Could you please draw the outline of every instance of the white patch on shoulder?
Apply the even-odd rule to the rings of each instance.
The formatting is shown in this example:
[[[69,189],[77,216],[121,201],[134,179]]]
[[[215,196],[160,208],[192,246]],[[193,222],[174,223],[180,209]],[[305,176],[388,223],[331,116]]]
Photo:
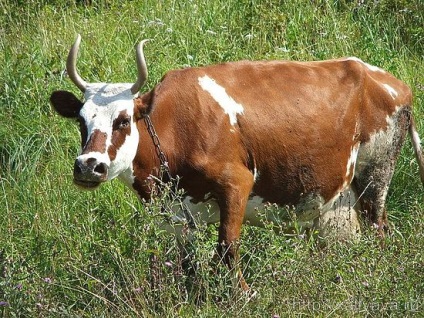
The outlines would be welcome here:
[[[220,106],[229,117],[231,125],[235,125],[237,122],[237,114],[243,114],[244,110],[243,106],[235,101],[232,97],[227,94],[225,88],[216,83],[217,82],[206,75],[198,78],[199,84],[203,90],[208,92],[211,96]]]
[[[365,62],[360,59],[356,57],[349,57],[345,60],[351,60],[359,62],[363,64],[370,70],[376,72],[381,72],[385,73],[386,72],[382,69],[376,66],[374,66]]]
[[[384,87],[389,93],[394,100],[398,95],[398,93],[394,88],[387,84],[382,84]]]

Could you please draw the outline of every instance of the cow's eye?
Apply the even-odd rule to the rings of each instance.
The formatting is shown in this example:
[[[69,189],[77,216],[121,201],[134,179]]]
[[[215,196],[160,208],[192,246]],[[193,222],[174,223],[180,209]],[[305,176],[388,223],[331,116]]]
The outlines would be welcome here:
[[[126,119],[123,119],[119,125],[119,129],[124,129],[129,127],[130,125],[130,119],[128,118],[124,118]]]

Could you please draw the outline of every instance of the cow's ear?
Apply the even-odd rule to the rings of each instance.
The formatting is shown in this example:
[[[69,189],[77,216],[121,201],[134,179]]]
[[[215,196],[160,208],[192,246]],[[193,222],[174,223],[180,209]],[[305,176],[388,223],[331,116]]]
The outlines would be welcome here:
[[[137,120],[147,115],[151,112],[152,106],[152,102],[151,93],[148,93],[134,98],[134,112],[136,120]]]
[[[66,91],[54,91],[50,97],[50,101],[54,109],[61,115],[67,118],[77,118],[80,111],[83,105],[83,104],[75,95],[70,92]]]

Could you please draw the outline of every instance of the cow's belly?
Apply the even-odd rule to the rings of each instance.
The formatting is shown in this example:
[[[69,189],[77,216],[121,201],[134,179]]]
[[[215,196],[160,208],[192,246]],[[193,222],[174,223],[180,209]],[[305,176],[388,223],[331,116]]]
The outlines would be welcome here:
[[[283,207],[265,202],[261,197],[252,195],[249,199],[245,213],[244,223],[255,226],[263,227],[271,221],[278,228],[290,232],[296,226],[302,228],[314,228],[318,230],[325,236],[332,234],[339,236],[349,236],[353,233],[358,233],[360,228],[357,213],[359,210],[359,204],[355,192],[351,190],[350,186],[346,186],[345,190],[327,202],[321,197],[316,195],[311,195],[307,196],[294,206],[290,207]],[[161,227],[167,231],[180,236],[183,225],[193,223],[198,224],[210,224],[219,223],[220,215],[219,208],[217,202],[213,199],[203,202],[193,202],[191,197],[186,197],[183,202],[190,213],[189,218],[186,213],[177,206],[172,211],[166,221],[162,222]]]
[[[190,216],[177,205],[174,207],[166,221],[161,222],[161,227],[169,232],[178,234],[179,236],[182,226],[182,225],[195,223],[196,225],[203,224],[212,224],[219,223],[220,217],[220,212],[218,204],[213,198],[204,202],[194,202],[190,196],[187,196],[183,201],[183,203],[190,213]],[[246,210],[244,223],[250,223],[253,225],[260,226],[264,224],[260,220],[259,213],[264,209],[266,205],[260,197],[253,197],[249,199]]]
[[[360,224],[358,216],[361,207],[356,193],[349,184],[344,189],[327,202],[321,196],[312,194],[306,196],[295,205],[291,207],[283,207],[275,204],[263,203],[255,209],[247,209],[245,219],[248,223],[257,226],[264,226],[264,222],[272,222],[278,228],[288,233],[292,233],[294,228],[302,230],[312,228],[317,231],[321,237],[350,238],[360,233]],[[253,202],[249,206],[254,207]]]

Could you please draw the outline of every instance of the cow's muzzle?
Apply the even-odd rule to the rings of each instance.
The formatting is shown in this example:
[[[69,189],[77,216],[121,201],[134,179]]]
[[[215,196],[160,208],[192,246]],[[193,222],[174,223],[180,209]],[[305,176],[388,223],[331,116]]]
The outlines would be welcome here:
[[[99,186],[103,182],[107,181],[108,171],[108,166],[104,163],[99,161],[95,158],[89,158],[87,159],[76,159],[74,166],[74,183],[79,186],[86,189],[93,189]]]

